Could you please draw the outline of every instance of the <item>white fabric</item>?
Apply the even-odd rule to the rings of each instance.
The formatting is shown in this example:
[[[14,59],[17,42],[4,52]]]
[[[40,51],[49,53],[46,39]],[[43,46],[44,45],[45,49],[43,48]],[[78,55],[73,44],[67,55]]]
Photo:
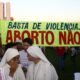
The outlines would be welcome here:
[[[74,72],[74,80],[80,80],[80,72],[76,72],[75,74]]]
[[[40,63],[34,64],[36,63],[32,63],[28,68],[28,71],[26,76],[26,80],[58,80],[58,77],[55,69],[54,68],[44,55],[39,47],[35,46],[32,46],[27,49],[27,50],[30,55],[34,57],[42,59],[38,62]]]
[[[22,40],[18,38],[17,38],[15,42],[19,42],[22,43]]]
[[[0,80],[6,80],[5,77],[4,73],[4,69],[2,68],[0,68]]]
[[[28,60],[27,55],[27,51],[26,53],[23,49],[22,51],[19,51],[20,55],[20,62],[21,66],[27,68],[31,62]]]
[[[15,49],[13,48],[9,48],[5,53],[3,58],[0,64],[0,68],[4,69],[5,73],[4,71],[5,79],[2,80],[25,80],[25,78],[24,74],[20,65],[18,65],[18,69],[17,67],[15,74],[14,72],[14,75],[12,79],[9,75],[10,70],[10,66],[6,63],[9,61],[13,58],[17,56],[18,54],[19,56],[19,52]]]
[[[14,75],[13,80],[25,80],[25,77],[21,67],[21,65],[19,65]]]
[[[1,68],[4,69],[5,73],[4,71],[5,79],[8,80],[9,77],[10,67],[8,64],[6,64]],[[4,79],[3,78],[3,80],[4,80]]]
[[[27,52],[32,56],[36,58],[39,58],[45,62],[50,64],[50,63],[44,55],[41,49],[42,48],[40,48],[36,46],[31,46],[31,47],[27,49]]]
[[[15,72],[13,77],[9,76],[10,69],[9,69],[8,65],[6,65],[1,69],[4,69],[5,73],[4,71],[3,76],[5,75],[5,77],[3,78],[6,78],[1,80],[25,80],[25,77],[21,67],[21,65],[19,65],[16,71],[17,72]]]
[[[16,56],[20,54],[19,53],[18,50],[17,50],[13,48],[9,48],[5,53],[1,61],[0,66],[3,66],[9,61]]]

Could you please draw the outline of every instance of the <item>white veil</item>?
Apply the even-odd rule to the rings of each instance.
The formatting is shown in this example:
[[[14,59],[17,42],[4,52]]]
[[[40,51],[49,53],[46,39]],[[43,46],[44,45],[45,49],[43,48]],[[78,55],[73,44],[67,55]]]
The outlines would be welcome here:
[[[19,54],[18,50],[17,50],[13,48],[9,48],[5,53],[1,61],[0,66],[1,67],[2,67],[9,61],[14,57],[18,55],[19,55]]]
[[[46,57],[45,56],[41,49],[37,46],[30,46],[27,50],[28,53],[32,56],[36,58],[39,58],[45,62],[50,64],[50,63]]]

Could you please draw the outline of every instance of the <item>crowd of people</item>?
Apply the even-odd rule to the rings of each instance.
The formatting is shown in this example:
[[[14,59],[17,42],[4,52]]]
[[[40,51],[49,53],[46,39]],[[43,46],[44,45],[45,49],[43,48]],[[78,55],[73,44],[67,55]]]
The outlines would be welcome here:
[[[80,48],[78,47],[57,47],[55,48],[58,59],[58,66],[59,70],[64,70],[65,62],[66,57],[70,56],[70,59],[72,63],[73,69],[74,67],[74,71],[75,73],[76,65],[76,57],[79,53],[80,52]]]
[[[29,38],[26,38],[22,41],[18,39],[17,38],[16,42],[12,42],[8,43],[2,48],[2,46],[0,46],[0,80],[59,80],[59,78],[57,74],[56,69],[54,67],[46,57],[44,53],[45,53],[46,47],[43,47],[33,46],[33,40]],[[75,71],[76,67],[76,57],[79,52],[80,48],[78,47],[54,47],[55,49],[58,60],[58,65],[57,65],[59,70],[62,71],[60,70],[64,70],[65,63],[64,62],[68,54],[70,54],[72,63],[72,67],[73,65]]]
[[[25,38],[23,41],[19,40],[17,40],[17,41],[13,43],[14,42],[7,43],[4,48],[4,51],[0,46],[0,80],[58,80],[58,76],[56,71],[54,67],[50,62],[45,56],[43,52],[40,47],[36,46],[33,46],[33,42],[32,39],[28,38]]]

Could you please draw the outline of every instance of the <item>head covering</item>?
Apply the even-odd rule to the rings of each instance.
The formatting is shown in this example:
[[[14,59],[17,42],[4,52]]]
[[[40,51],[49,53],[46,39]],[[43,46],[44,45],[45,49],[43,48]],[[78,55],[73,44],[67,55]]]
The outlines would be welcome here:
[[[4,55],[1,61],[0,66],[3,66],[9,61],[15,57],[19,55],[19,54],[18,50],[17,50],[13,48],[9,48],[9,50],[8,48]]]
[[[33,57],[38,58],[39,58],[43,61],[49,63],[50,63],[45,56],[41,49],[37,46],[30,46],[27,50],[27,51],[29,54],[30,55]]]
[[[17,38],[15,42],[22,43],[22,40]]]
[[[27,80],[33,80],[34,77],[34,80],[44,80],[44,78],[47,80],[58,80],[58,77],[55,69],[54,66],[52,66],[43,53],[39,47],[35,46],[30,46],[27,50],[28,54],[32,56],[32,57],[39,58],[42,60],[36,65],[35,66],[32,62],[32,65],[29,66],[27,74]],[[45,75],[47,76],[42,76]],[[43,64],[43,62],[44,62],[44,63]],[[34,73],[36,74],[33,74]]]

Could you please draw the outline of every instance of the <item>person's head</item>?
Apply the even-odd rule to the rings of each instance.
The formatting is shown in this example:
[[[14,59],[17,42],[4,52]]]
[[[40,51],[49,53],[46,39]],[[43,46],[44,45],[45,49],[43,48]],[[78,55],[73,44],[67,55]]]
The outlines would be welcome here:
[[[18,55],[14,57],[9,61],[7,63],[10,65],[11,69],[16,69],[18,67],[19,61],[19,55]]]
[[[10,42],[6,44],[5,47],[5,51],[9,48],[13,48],[17,49],[17,44],[12,42]]]
[[[23,41],[23,48],[26,52],[26,48],[27,50],[32,44],[33,46],[33,40],[30,38],[25,38]]]
[[[5,63],[3,64],[7,64],[6,63],[10,66],[11,69],[16,69],[18,67],[19,61],[19,54],[18,50],[13,48],[9,48],[8,50],[7,48],[7,52],[6,50],[4,57],[3,55],[3,60]]]
[[[22,44],[23,43],[17,42],[16,41],[17,46],[17,50],[20,51],[23,49]]]
[[[15,42],[17,46],[17,50],[20,51],[22,50],[22,40],[17,38]]]
[[[31,46],[27,49],[28,57],[29,60],[34,62],[35,63],[41,60],[45,62],[49,63],[49,62],[44,55],[41,49],[37,46]]]
[[[27,56],[29,61],[33,61],[34,63],[38,63],[39,60],[40,62],[40,58],[36,57],[33,57],[32,54],[31,56],[29,52],[27,52]]]

